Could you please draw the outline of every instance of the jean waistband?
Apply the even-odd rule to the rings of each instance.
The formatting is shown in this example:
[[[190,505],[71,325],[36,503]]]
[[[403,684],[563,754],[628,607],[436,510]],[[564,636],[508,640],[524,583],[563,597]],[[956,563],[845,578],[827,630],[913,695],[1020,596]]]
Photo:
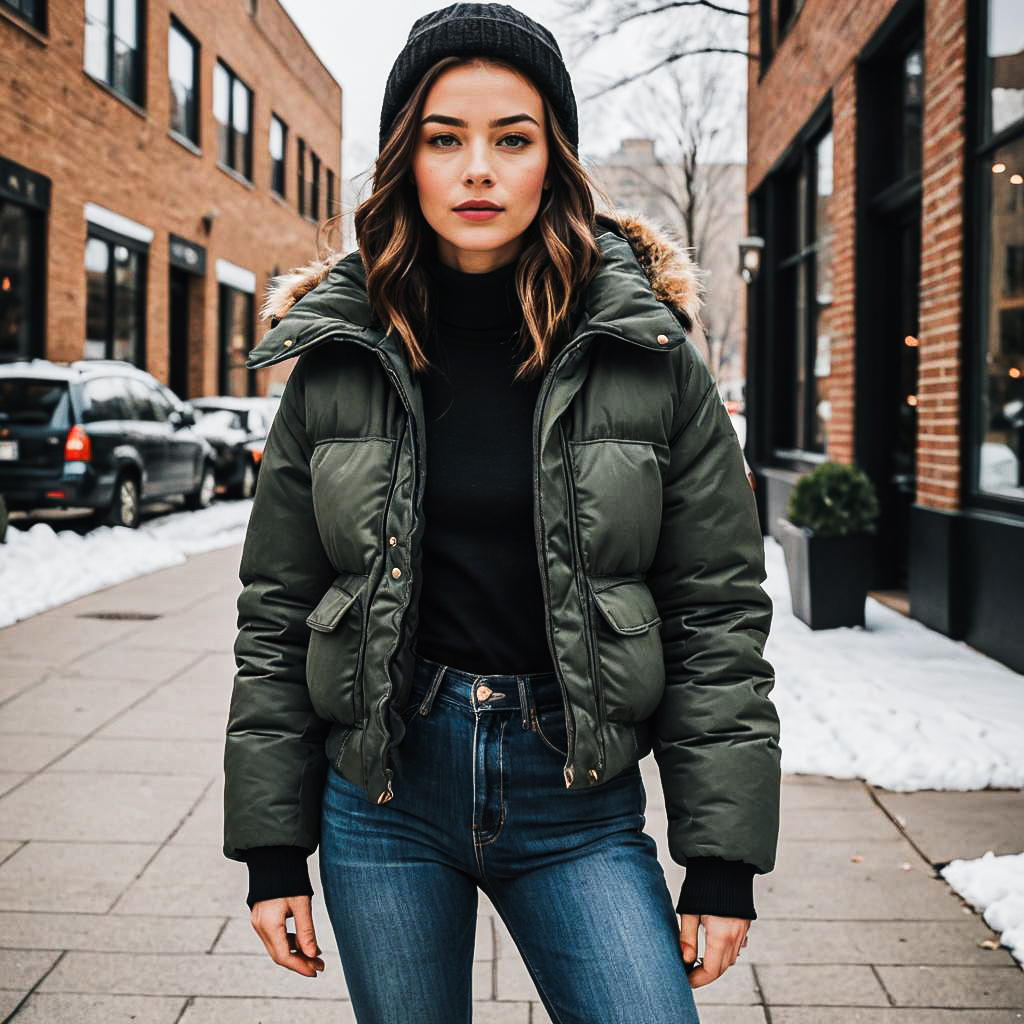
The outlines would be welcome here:
[[[461,704],[477,712],[519,710],[527,716],[531,707],[541,710],[553,707],[563,708],[561,687],[554,671],[524,674],[483,674],[469,672],[444,665],[416,654],[412,698],[420,700],[425,697],[430,705],[440,693],[446,700]]]

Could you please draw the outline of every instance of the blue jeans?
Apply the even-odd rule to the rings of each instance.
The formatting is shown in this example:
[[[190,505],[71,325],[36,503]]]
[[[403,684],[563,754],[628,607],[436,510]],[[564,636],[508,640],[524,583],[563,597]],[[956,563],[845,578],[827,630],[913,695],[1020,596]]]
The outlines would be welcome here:
[[[699,1020],[678,942],[678,921],[653,839],[643,831],[646,794],[638,765],[606,783],[581,790],[566,790],[562,774],[567,745],[566,722],[556,675],[474,675],[417,656],[412,694],[403,715],[408,725],[398,756],[393,800],[379,806],[358,788],[330,768],[324,796],[319,864],[323,890],[356,1020],[364,1024],[471,1024],[472,977],[479,888],[485,892],[510,933],[552,1020],[561,1024],[692,1024]]]

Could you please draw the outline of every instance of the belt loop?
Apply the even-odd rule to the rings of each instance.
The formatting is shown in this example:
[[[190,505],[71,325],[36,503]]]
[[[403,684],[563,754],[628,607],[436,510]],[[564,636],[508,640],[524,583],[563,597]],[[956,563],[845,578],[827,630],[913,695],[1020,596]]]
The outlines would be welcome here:
[[[445,665],[440,665],[422,702],[417,713],[425,717],[429,716],[433,701],[447,668]]]
[[[530,699],[524,677],[522,676],[516,676],[519,691],[520,705],[522,716],[522,727],[524,731],[529,731],[530,727],[530,722],[529,705]]]

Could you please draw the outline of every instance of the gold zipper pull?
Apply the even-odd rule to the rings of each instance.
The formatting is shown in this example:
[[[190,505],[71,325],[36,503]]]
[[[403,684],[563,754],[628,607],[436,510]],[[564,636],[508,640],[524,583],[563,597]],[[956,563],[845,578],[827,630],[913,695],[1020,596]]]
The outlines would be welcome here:
[[[389,778],[386,785],[386,789],[378,798],[376,802],[378,805],[383,804],[394,798],[391,779]]]

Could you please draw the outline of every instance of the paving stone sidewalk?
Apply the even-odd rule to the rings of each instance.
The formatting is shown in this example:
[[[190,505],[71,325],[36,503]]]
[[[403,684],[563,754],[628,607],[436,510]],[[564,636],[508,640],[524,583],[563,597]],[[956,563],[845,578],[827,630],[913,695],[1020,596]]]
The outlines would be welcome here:
[[[221,856],[222,742],[232,677],[239,548],[233,547],[86,597],[0,631],[0,1020],[28,1024],[148,1024],[293,1024],[304,1021],[353,1022],[331,931],[319,891],[313,909],[328,969],[314,982],[271,963],[247,919],[245,867]],[[695,991],[704,1024],[1000,1024],[1024,1021],[1024,973],[1004,948],[984,949],[993,932],[938,876],[935,867],[954,857],[1019,851],[1024,802],[1021,792],[896,794],[853,781],[794,775],[784,780],[782,834],[776,871],[755,881],[758,916],[740,960],[720,980]],[[549,1020],[515,947],[486,899],[481,896],[474,973],[475,1021],[486,1024],[541,1024]],[[675,893],[684,873],[667,855],[663,803],[652,757],[643,766],[649,795],[647,829],[658,841],[670,889]],[[127,611],[152,615],[146,620],[89,616]]]

